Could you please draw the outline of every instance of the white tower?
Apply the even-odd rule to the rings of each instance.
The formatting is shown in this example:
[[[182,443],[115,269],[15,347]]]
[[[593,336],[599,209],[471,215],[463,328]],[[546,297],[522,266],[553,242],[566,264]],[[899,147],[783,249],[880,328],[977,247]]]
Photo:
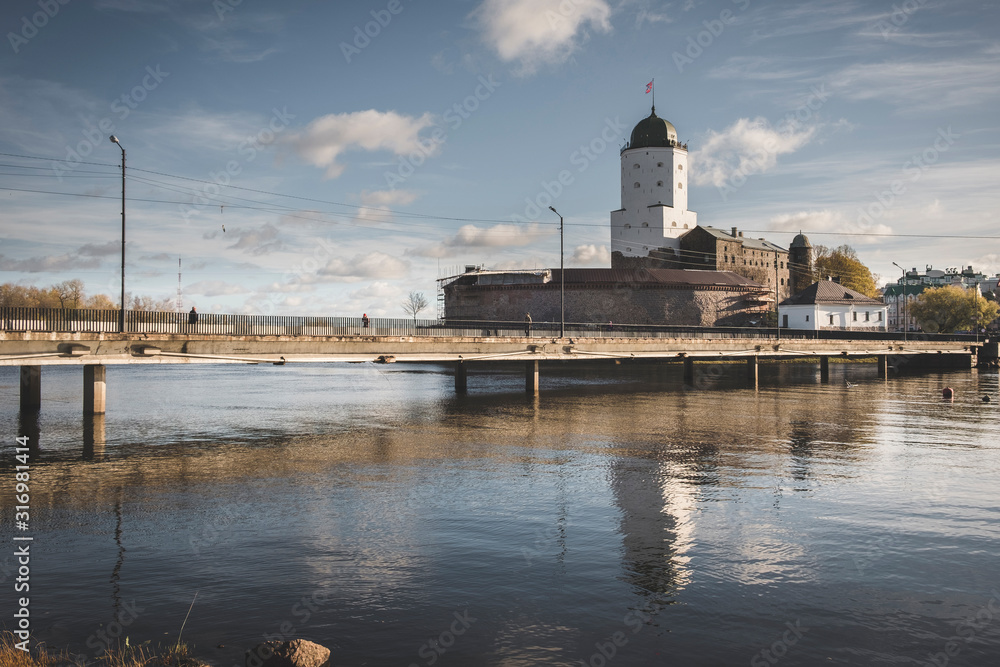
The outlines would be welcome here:
[[[687,187],[688,159],[687,145],[678,142],[676,130],[671,123],[657,116],[653,105],[651,115],[638,123],[633,130],[629,143],[621,150],[621,209],[611,212],[611,250],[625,257],[644,257],[652,255],[655,259],[673,259],[669,254],[659,250],[665,248],[679,250],[679,237],[697,225],[697,214],[687,209],[688,201]]]

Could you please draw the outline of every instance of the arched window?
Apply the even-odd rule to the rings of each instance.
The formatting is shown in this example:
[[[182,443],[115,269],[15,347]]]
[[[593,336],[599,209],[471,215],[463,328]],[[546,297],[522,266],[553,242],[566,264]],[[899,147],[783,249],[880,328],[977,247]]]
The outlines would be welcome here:
[[[658,162],[657,165],[657,167],[663,167],[664,165],[664,163],[662,162]]]
[[[639,169],[640,167],[641,166],[637,163],[636,163],[634,164],[633,165],[633,169]]]
[[[688,224],[685,223],[683,226],[684,229],[688,229],[689,228]]]
[[[649,227],[649,223],[647,222],[643,222],[642,225],[643,228],[647,228]]]
[[[631,225],[627,223],[624,226],[625,229],[630,229],[631,227]]]
[[[683,189],[683,185],[682,183],[678,183],[678,189]]]
[[[633,187],[636,189],[640,188],[640,184],[639,182],[635,182]]]
[[[677,223],[676,222],[672,222],[671,225],[673,227],[677,227]]]
[[[683,171],[683,164],[678,164],[678,168],[677,166],[678,171]]]
[[[663,181],[657,181],[657,185],[658,187],[662,187],[663,185]]]

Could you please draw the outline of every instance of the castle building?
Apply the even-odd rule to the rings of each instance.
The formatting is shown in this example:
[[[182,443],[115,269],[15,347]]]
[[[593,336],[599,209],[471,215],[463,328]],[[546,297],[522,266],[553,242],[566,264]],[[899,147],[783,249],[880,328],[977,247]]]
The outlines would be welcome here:
[[[629,141],[621,151],[621,208],[611,212],[611,236],[612,268],[625,268],[636,265],[624,259],[652,257],[666,260],[675,258],[680,246],[680,236],[697,226],[697,213],[688,209],[688,146],[678,141],[676,129],[670,122],[657,116],[653,105],[650,116],[640,121],[633,130]]]

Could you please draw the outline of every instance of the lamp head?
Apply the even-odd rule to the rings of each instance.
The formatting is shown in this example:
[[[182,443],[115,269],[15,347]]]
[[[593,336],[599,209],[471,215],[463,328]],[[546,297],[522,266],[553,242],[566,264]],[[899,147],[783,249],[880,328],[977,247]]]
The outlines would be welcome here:
[[[118,139],[115,135],[111,135],[109,138],[111,142],[118,144],[119,144],[119,140]]]
[[[558,215],[558,213],[554,207],[550,205],[548,208],[552,211]]]

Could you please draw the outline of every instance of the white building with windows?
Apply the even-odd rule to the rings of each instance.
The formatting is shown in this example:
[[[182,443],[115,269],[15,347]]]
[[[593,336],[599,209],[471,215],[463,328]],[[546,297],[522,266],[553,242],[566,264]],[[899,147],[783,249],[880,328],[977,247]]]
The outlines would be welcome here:
[[[640,121],[633,130],[629,141],[621,151],[621,208],[611,212],[611,251],[626,257],[641,257],[652,256],[663,259],[672,259],[679,249],[679,237],[697,226],[697,213],[688,209],[688,146],[678,141],[676,129],[670,122],[657,116],[654,105],[650,116]]]
[[[855,330],[886,331],[888,306],[879,300],[871,298],[848,288],[832,280],[827,280],[815,283],[779,304],[779,320],[782,328],[818,330]]]

